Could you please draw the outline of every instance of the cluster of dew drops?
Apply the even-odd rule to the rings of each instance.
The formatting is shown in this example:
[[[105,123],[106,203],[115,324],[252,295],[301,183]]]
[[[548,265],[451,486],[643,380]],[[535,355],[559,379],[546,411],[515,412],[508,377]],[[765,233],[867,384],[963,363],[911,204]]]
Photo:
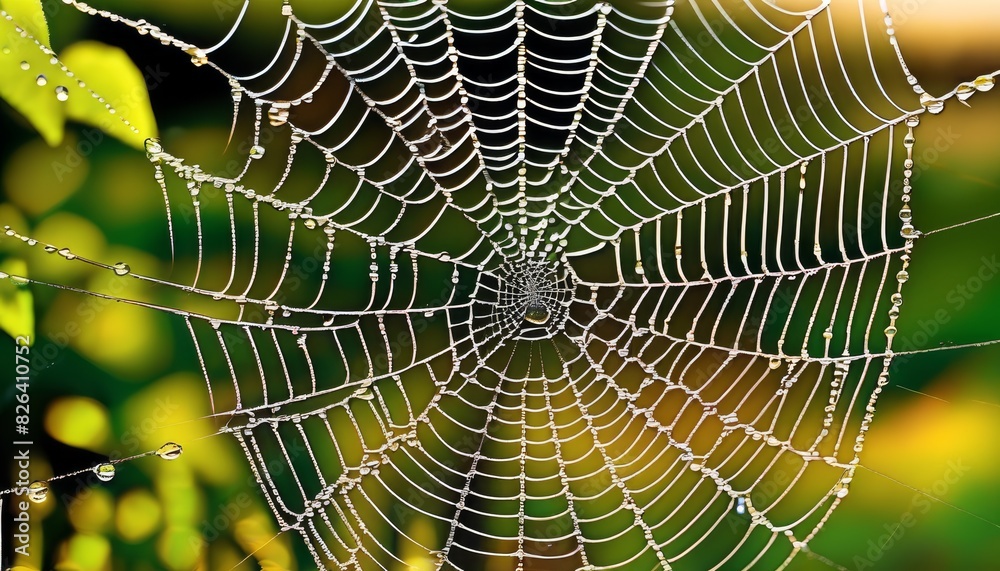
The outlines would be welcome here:
[[[64,102],[68,100],[70,95],[69,89],[63,85],[57,85],[54,90],[55,96],[58,101]],[[36,86],[43,87],[48,85],[48,79],[46,75],[39,73],[35,79]],[[19,65],[20,69],[24,71],[31,71],[31,64],[26,61],[21,61]],[[2,51],[3,55],[11,55],[11,47],[3,46]],[[59,65],[59,61],[55,56],[51,56],[50,61],[53,65]],[[67,76],[72,77],[72,72],[64,68]],[[85,88],[85,84],[81,81],[80,86]]]
[[[65,478],[90,471],[102,482],[109,482],[116,476],[116,464],[151,455],[155,455],[165,460],[175,460],[182,454],[183,450],[182,446],[173,442],[167,442],[155,450],[146,453],[112,462],[101,463],[88,470],[83,470],[55,477],[48,480],[34,480],[26,487],[25,492],[29,500],[35,503],[40,503],[46,500],[50,489],[49,485],[51,481]]]
[[[51,244],[41,243],[37,240],[28,236],[19,233],[6,224],[3,228],[5,236],[11,237],[19,239],[26,244],[33,247],[41,245],[46,253],[51,254],[57,254],[67,260],[75,260],[79,257],[69,247],[59,247]],[[84,261],[93,265],[104,267],[113,271],[118,276],[123,277],[131,274],[131,267],[125,262],[117,262],[109,266],[94,261],[81,258]],[[19,285],[25,285],[31,281],[22,276],[13,275],[0,271],[0,279],[8,279]]]
[[[943,111],[946,97],[937,98],[925,91],[916,78],[910,71],[901,53],[893,19],[890,14],[885,11],[884,21],[890,44],[896,52],[900,64],[905,74],[908,83],[919,97],[920,104],[928,112],[932,114],[938,114]],[[976,93],[990,91],[995,85],[994,73],[980,76],[971,81],[959,84],[952,92],[960,102],[964,103]],[[883,12],[886,9],[883,2]]]
[[[154,454],[165,460],[174,460],[182,454],[182,447],[176,443],[168,442],[156,450],[127,459],[99,464],[91,470],[101,482],[109,482],[116,476],[116,464],[132,459]],[[959,101],[964,103],[977,92],[987,92],[995,86],[993,75],[983,75],[969,82],[963,82],[956,87],[954,94]],[[931,114],[941,113],[944,108],[944,99],[935,97],[923,91],[912,74],[907,73],[907,79],[919,96],[921,106]],[[30,483],[25,490],[29,500],[37,503],[45,501],[49,490],[49,481],[74,475],[69,474],[46,480],[37,480]],[[125,22],[134,26],[142,34],[151,34],[165,44],[178,42],[155,27],[141,20],[137,22]],[[525,318],[532,323],[543,324],[548,320],[548,311],[543,307],[532,305],[527,310]],[[900,216],[904,223],[903,238],[912,238],[913,228],[910,224],[911,211],[909,205],[904,203]],[[73,72],[62,65],[52,51],[35,40],[41,50],[50,56],[50,63],[60,69],[69,78],[74,78]],[[185,50],[190,54],[195,65],[201,65],[207,62],[205,54],[193,46],[185,45]],[[70,90],[65,85],[56,85],[53,91],[57,100],[64,102],[70,98]],[[69,4],[74,4],[78,9],[91,14],[103,12],[72,0],[63,0]],[[111,267],[118,276],[126,275],[131,271],[126,264],[119,262]],[[912,124],[908,122],[909,132],[905,142],[908,151],[912,151],[913,142],[912,128],[916,126],[916,119]],[[743,497],[737,499],[735,510],[741,514],[748,510]],[[45,87],[50,80],[40,72],[35,79],[36,86]],[[891,19],[887,16],[886,20],[891,42],[895,47],[896,43]],[[256,146],[250,152],[251,158],[260,159],[264,152],[262,147]],[[901,286],[908,277],[905,267],[896,277]],[[68,259],[75,257],[68,249],[53,249]],[[22,71],[31,72],[32,68],[29,62],[21,61],[19,66]],[[885,332],[890,341],[896,332],[893,322]],[[21,37],[34,39],[22,28],[16,27]],[[773,369],[780,367],[780,361],[772,359],[768,366]],[[11,55],[12,49],[5,45],[1,50],[3,55]],[[899,306],[899,292],[893,296],[894,308]],[[636,271],[642,273],[641,262],[637,262]],[[7,20],[13,21],[9,14],[1,12]],[[278,113],[287,116],[286,109],[279,109]],[[93,96],[103,103],[104,99],[91,92]],[[110,113],[114,114],[114,109],[106,103]],[[908,156],[908,171],[913,160]],[[79,87],[86,88],[85,84],[78,80]],[[112,20],[118,20],[117,16],[109,14]],[[9,236],[13,233],[9,228],[5,228]],[[895,322],[895,313],[891,317]],[[289,7],[285,4],[283,11]]]

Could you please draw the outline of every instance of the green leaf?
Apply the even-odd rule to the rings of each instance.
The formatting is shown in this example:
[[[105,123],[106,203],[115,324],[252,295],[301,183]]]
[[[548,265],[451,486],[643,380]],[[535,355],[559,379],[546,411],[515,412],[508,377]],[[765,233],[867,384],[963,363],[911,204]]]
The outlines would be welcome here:
[[[0,7],[4,10],[32,36],[46,47],[50,46],[48,25],[43,10],[41,0],[0,0]]]
[[[68,118],[93,125],[138,149],[144,149],[144,140],[157,136],[157,128],[144,76],[122,49],[93,41],[82,41],[69,46],[62,54],[62,62],[79,77],[86,78],[88,88],[104,96],[116,112],[112,115],[90,92],[88,97],[69,97],[66,110]],[[135,131],[130,128],[122,119],[127,119]]]
[[[18,283],[18,278],[26,277],[27,271],[27,265],[22,259],[11,258],[0,262],[0,277],[7,273],[10,277],[0,280],[0,329],[8,333],[11,337],[26,336],[33,340],[35,323],[31,290],[23,283]]]
[[[23,29],[7,18],[0,18],[0,38],[5,38],[5,47],[11,52],[0,57],[0,96],[19,112],[36,128],[47,143],[54,146],[62,141],[64,126],[63,103],[56,98],[54,90],[57,78],[65,78],[65,73],[56,65],[50,63],[51,56],[45,53],[45,48],[33,38],[20,36]],[[45,76],[46,85],[42,86],[37,85],[39,75]]]
[[[80,42],[67,48],[62,62],[56,59],[54,53],[29,33],[21,34],[31,29],[44,29],[47,42],[47,27],[31,27],[7,18],[0,18],[0,38],[5,38],[5,54],[0,59],[0,96],[19,112],[34,126],[49,145],[55,146],[61,142],[67,117],[92,125],[136,148],[142,149],[145,139],[157,136],[156,127],[144,79],[141,73],[122,50],[93,41]],[[37,12],[34,16],[25,12],[31,21],[38,20]],[[28,0],[17,0],[17,4],[28,4]],[[12,0],[2,0],[5,6]]]

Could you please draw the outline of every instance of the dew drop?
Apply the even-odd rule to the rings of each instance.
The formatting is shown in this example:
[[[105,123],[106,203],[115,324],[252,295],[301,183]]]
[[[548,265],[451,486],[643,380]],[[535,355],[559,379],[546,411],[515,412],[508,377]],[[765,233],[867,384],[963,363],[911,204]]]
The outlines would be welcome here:
[[[990,75],[984,75],[979,77],[978,77],[973,81],[973,85],[978,91],[983,92],[989,91],[993,88],[995,83],[994,78]]]
[[[192,47],[185,50],[191,57],[192,63],[196,66],[201,66],[209,62],[206,54],[201,49]]]
[[[901,294],[897,292],[898,293],[893,293],[890,298],[891,303],[895,306],[900,306],[902,303],[902,296]]]
[[[919,126],[920,119],[918,115],[914,115],[907,117],[905,122],[905,126],[913,128]]]
[[[550,313],[548,308],[541,304],[537,303],[533,303],[528,305],[525,312],[524,319],[530,323],[538,325],[542,325],[548,322],[550,318]]]
[[[114,465],[110,463],[102,463],[94,468],[94,472],[99,480],[104,482],[108,482],[112,480],[116,473],[116,469]]]
[[[124,262],[118,262],[112,266],[113,269],[116,275],[121,276],[125,276],[129,274],[131,270],[129,265]]]
[[[44,502],[47,498],[49,490],[48,482],[37,480],[30,483],[27,488],[27,495],[30,501],[37,503]]]
[[[67,101],[69,98],[69,93],[68,89],[64,86],[60,86],[55,87],[55,92],[57,100],[62,101]]]
[[[746,513],[746,502],[744,498],[740,497],[736,499],[735,509],[736,513],[742,515]]]
[[[912,218],[912,211],[909,205],[904,204],[899,213],[899,217],[903,223],[907,223],[911,222]]]
[[[39,86],[45,86],[47,83],[47,78],[43,75],[38,75],[36,78],[36,84]]]
[[[643,265],[641,261],[637,261],[635,264],[635,272],[640,275],[644,275],[644,270]]]
[[[286,102],[274,102],[268,111],[268,117],[270,125],[276,127],[286,124],[288,120],[290,103]]]
[[[58,254],[68,260],[72,260],[76,258],[76,255],[72,253],[69,248],[62,248],[58,250]]]
[[[957,87],[955,92],[957,97],[961,101],[965,101],[971,97],[976,91],[975,87],[972,83],[966,82],[962,83]]]
[[[250,155],[249,155],[251,159],[259,159],[263,157],[265,150],[262,146],[258,145],[254,145],[256,146],[251,147],[250,151]]]
[[[938,114],[942,112],[944,108],[944,101],[938,99],[927,93],[925,93],[920,96],[920,103],[930,114]]]
[[[149,153],[153,154],[157,154],[163,152],[163,149],[161,145],[159,140],[154,138],[149,138],[144,141],[145,150]]]
[[[773,370],[778,369],[781,365],[782,361],[780,358],[776,357],[771,357],[768,364],[769,368]]]
[[[896,274],[897,282],[904,283],[909,279],[909,275],[907,271],[905,270],[902,270]]]
[[[183,450],[181,445],[171,442],[166,443],[156,450],[156,455],[165,460],[172,460],[176,459],[181,455]]]
[[[30,69],[30,64],[26,61],[22,61],[20,64],[20,69],[26,71]]]

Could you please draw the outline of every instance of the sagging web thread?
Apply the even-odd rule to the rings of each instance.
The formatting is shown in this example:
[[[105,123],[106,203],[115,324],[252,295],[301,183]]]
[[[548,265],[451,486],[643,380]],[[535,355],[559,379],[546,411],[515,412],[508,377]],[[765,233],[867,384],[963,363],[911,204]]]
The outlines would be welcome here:
[[[321,568],[389,569],[425,556],[442,568],[755,568],[784,566],[803,550],[847,495],[893,354],[892,343],[914,240],[909,179],[919,115],[940,112],[945,102],[924,93],[899,56],[886,8],[865,3],[792,12],[762,1],[693,0],[639,3],[517,1],[491,10],[475,3],[359,1],[320,17],[293,4],[244,3],[225,38],[209,48],[189,44],[152,25],[72,2],[78,9],[118,21],[184,51],[229,79],[234,107],[234,137],[249,124],[252,138],[240,167],[229,173],[208,172],[149,140],[147,150],[165,199],[171,248],[197,254],[195,267],[179,267],[169,281],[106,265],[124,278],[152,282],[211,303],[157,307],[185,321],[199,354],[214,409],[243,450],[282,530],[298,532]],[[231,57],[245,20],[258,9],[282,27],[273,50]],[[986,75],[947,94],[963,98],[994,85]],[[762,504],[753,492],[766,483],[779,486]]]

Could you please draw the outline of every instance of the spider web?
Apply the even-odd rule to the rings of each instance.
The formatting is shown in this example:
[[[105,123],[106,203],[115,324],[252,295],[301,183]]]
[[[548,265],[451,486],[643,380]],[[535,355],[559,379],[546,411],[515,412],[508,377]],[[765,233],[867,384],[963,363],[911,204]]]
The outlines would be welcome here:
[[[925,94],[900,58],[885,5],[823,3],[801,13],[756,0],[605,3],[536,0],[510,3],[357,0],[352,6],[248,2],[233,11],[231,31],[215,46],[196,46],[148,24],[72,2],[80,10],[114,19],[188,53],[195,65],[212,67],[229,81],[234,107],[233,140],[249,132],[241,163],[226,173],[188,164],[152,139],[146,148],[164,197],[172,250],[197,253],[195,267],[178,266],[170,281],[129,273],[183,294],[174,306],[158,307],[183,319],[197,349],[213,408],[243,450],[282,531],[298,532],[321,568],[377,569],[430,562],[438,568],[776,568],[800,554],[847,495],[889,366],[914,238],[909,179],[920,114],[940,111],[944,102]],[[259,53],[231,53],[246,20],[260,15],[281,26]],[[992,88],[991,75],[950,93],[963,97]]]

